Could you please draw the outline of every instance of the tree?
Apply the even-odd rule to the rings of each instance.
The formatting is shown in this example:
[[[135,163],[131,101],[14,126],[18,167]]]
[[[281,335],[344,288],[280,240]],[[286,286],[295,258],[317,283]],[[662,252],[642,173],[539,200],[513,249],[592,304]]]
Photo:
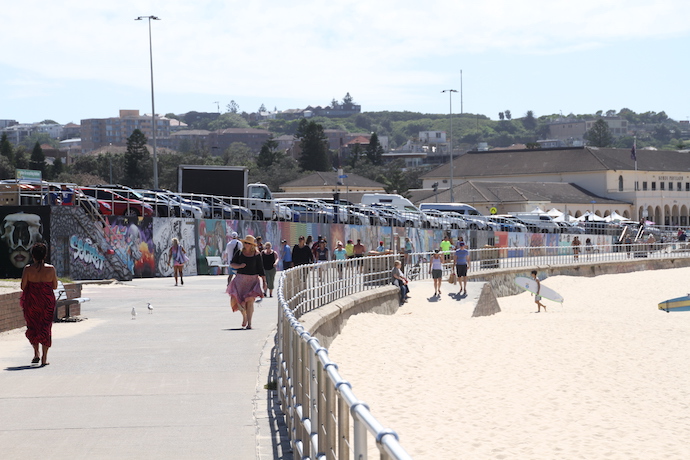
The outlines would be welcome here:
[[[247,166],[250,170],[256,167],[255,158],[256,157],[254,153],[247,145],[241,142],[233,142],[226,150],[223,154],[222,160],[224,165],[237,166]]]
[[[21,145],[28,149],[33,147],[37,142],[41,145],[47,144],[54,148],[59,148],[59,142],[55,139],[51,138],[48,133],[33,132],[28,136],[21,141],[20,144]]]
[[[232,128],[249,128],[249,123],[237,113],[225,113],[220,116],[215,120],[208,123],[208,129],[213,131],[218,130]]]
[[[383,156],[384,150],[378,139],[378,135],[374,132],[371,136],[369,145],[366,151],[367,158],[370,160],[373,165],[379,166],[383,164]]]
[[[61,158],[56,158],[52,166],[51,176],[54,181],[61,173],[62,173],[64,169],[63,167],[63,163]]]
[[[46,167],[45,156],[42,149],[40,143],[36,142],[33,148],[30,158],[29,165],[29,169],[36,170],[40,170],[44,177],[46,172]]]
[[[15,169],[13,165],[9,161],[6,157],[0,155],[0,180],[14,178],[15,174]]]
[[[584,136],[590,145],[597,147],[607,147],[611,145],[613,141],[613,137],[607,123],[603,119],[599,118],[593,125],[591,129],[586,132]]]
[[[343,104],[345,105],[349,105],[353,103],[353,99],[349,92],[348,91],[343,99]]]
[[[15,151],[15,167],[18,169],[30,169],[29,157],[26,150],[23,146],[19,146]]]
[[[509,110],[505,110],[505,117],[507,120],[511,120],[512,116],[511,111]]]
[[[348,161],[349,166],[353,168],[357,167],[359,161],[365,153],[364,149],[363,149],[359,143],[356,143],[350,150]]]
[[[148,140],[141,130],[135,129],[127,139],[127,149],[125,155],[125,173],[124,184],[134,188],[144,188],[147,184],[151,176],[149,173],[148,165],[150,162],[150,155],[146,146]]]
[[[338,101],[334,98],[333,98],[330,104],[330,105],[332,108],[336,108],[339,104]]]
[[[303,171],[327,171],[331,169],[330,161],[329,160],[327,139],[322,126],[312,120],[308,122],[306,118],[302,118],[294,137],[300,141],[300,145],[302,152],[299,159],[299,164]]]
[[[233,100],[231,100],[230,104],[227,105],[227,108],[230,113],[234,113],[235,114],[239,112],[239,105]]]
[[[500,120],[504,120],[505,118],[504,112],[499,112],[499,114],[498,115]]]
[[[266,108],[264,104],[263,105],[263,102],[258,110],[259,114],[260,113],[266,112]]]
[[[535,118],[532,110],[528,110],[523,120],[522,121],[523,126],[528,130],[533,130],[537,127],[537,122]]]
[[[278,143],[272,136],[266,140],[262,146],[257,159],[257,166],[260,168],[266,168],[271,166],[285,155],[277,149]]]
[[[0,139],[0,154],[7,159],[10,165],[14,165],[14,150],[11,143],[9,141],[6,133],[3,133]]]

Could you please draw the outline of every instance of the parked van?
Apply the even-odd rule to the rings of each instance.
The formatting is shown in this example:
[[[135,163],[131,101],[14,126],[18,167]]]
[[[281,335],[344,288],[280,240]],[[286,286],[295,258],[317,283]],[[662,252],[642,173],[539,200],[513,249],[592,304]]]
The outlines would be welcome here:
[[[477,209],[470,205],[462,203],[442,203],[429,202],[425,203],[420,203],[420,210],[435,210],[443,212],[451,212],[459,214],[466,220],[470,229],[489,230],[500,230],[499,225],[491,221],[485,216],[482,215]]]
[[[444,212],[451,211],[462,215],[483,216],[480,212],[470,205],[462,203],[433,203],[420,203],[420,210],[436,210]]]
[[[526,225],[529,230],[534,233],[561,233],[562,231],[561,227],[547,214],[543,214],[527,212],[520,212],[516,213],[511,213],[512,218]]]
[[[361,204],[371,206],[380,206],[393,208],[399,212],[405,220],[405,226],[411,226],[425,228],[431,228],[431,223],[428,217],[422,212],[409,200],[398,194],[367,193],[362,195]]]

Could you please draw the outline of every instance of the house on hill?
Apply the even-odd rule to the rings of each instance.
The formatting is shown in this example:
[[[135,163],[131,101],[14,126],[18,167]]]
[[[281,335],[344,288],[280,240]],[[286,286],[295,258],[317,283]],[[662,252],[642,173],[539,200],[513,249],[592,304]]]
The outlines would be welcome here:
[[[575,185],[591,195],[621,203],[629,203],[631,219],[637,220],[644,217],[661,225],[687,225],[690,221],[690,155],[689,151],[659,150],[638,150],[634,160],[630,150],[624,149],[585,147],[526,150],[497,150],[467,153],[454,159],[453,181],[500,182],[515,185],[526,183],[567,183]],[[449,188],[451,171],[449,164],[444,164],[423,175],[423,188],[431,189],[433,183],[438,182],[440,190]],[[611,202],[601,202],[593,198],[590,209],[598,215],[607,216],[616,209]],[[466,200],[467,196],[454,194],[455,198],[460,201]]]

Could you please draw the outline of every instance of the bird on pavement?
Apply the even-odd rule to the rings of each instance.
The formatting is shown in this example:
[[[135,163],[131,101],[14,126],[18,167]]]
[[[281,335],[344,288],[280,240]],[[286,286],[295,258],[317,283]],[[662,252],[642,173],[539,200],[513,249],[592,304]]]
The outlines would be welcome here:
[[[147,308],[149,312],[149,314],[152,314],[153,312],[153,305],[152,307],[151,303],[147,303]]]
[[[135,307],[133,307],[131,311],[132,319],[132,320],[136,319],[137,312],[136,311]]]

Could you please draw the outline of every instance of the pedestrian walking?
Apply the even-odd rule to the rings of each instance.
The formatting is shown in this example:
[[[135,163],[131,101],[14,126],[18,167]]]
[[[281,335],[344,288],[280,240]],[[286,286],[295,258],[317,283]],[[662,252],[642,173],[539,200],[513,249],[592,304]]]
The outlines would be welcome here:
[[[22,293],[20,298],[20,302],[27,328],[25,335],[34,349],[34,356],[31,362],[33,366],[48,366],[47,356],[48,350],[52,345],[52,326],[56,301],[53,290],[59,286],[54,266],[46,263],[47,249],[44,243],[36,243],[31,249],[30,253],[34,262],[24,267],[21,282]],[[39,344],[42,349],[39,355]]]
[[[467,273],[471,263],[469,250],[468,251],[464,242],[459,242],[458,247],[455,251],[453,258],[460,290],[458,294],[467,294],[466,288],[467,282]]]
[[[273,297],[274,283],[277,269],[278,257],[277,252],[272,250],[272,244],[269,242],[264,243],[264,248],[261,253],[266,280],[266,286],[264,289],[264,297],[268,294],[269,297]]]
[[[256,240],[253,236],[249,235],[241,240],[243,246],[241,251],[234,256],[230,265],[238,272],[228,287],[226,291],[230,296],[231,307],[234,312],[239,310],[242,314],[243,319],[242,323],[242,327],[248,329],[252,329],[252,320],[254,309],[254,303],[257,298],[263,298],[263,293],[266,289],[266,280],[263,261],[260,253],[257,247]]]
[[[179,240],[176,238],[172,238],[172,245],[169,250],[168,267],[172,264],[174,273],[175,282],[175,286],[179,285],[178,284],[178,274],[181,285],[184,285],[183,276],[183,270],[185,263],[189,261],[189,259],[184,248],[179,244]]]

